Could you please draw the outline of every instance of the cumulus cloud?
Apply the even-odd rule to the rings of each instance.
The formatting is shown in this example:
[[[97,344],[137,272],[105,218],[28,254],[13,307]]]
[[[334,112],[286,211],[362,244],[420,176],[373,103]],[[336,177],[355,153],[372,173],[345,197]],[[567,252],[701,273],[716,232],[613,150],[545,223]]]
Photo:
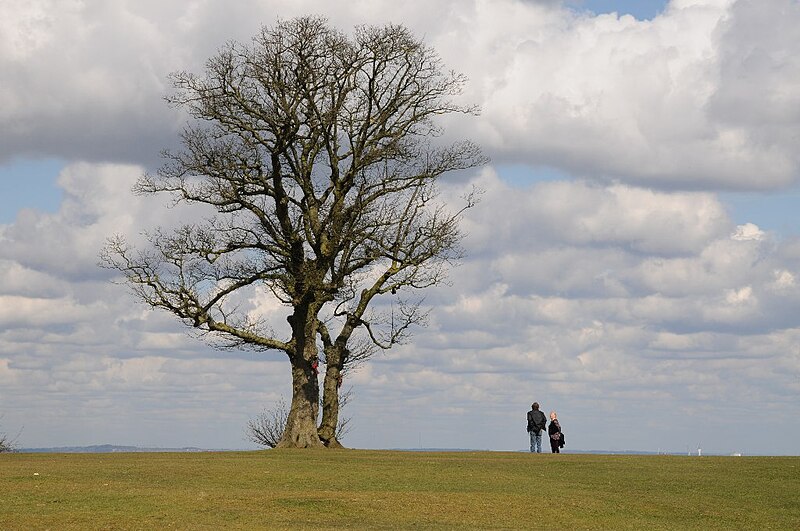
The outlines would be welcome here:
[[[7,75],[0,93],[1,160],[21,155],[120,161],[154,164],[159,149],[173,143],[182,116],[166,109],[160,98],[169,91],[166,76],[172,70],[201,68],[203,61],[228,39],[247,41],[260,24],[272,24],[277,18],[312,13],[324,15],[345,31],[360,23],[403,22],[439,51],[446,63],[471,77],[465,99],[483,107],[482,118],[451,124],[479,140],[497,161],[506,160],[551,167],[594,178],[615,179],[664,188],[773,189],[796,181],[800,162],[793,145],[799,133],[797,116],[798,40],[790,29],[800,24],[800,8],[790,0],[733,0],[673,1],[654,20],[642,21],[615,13],[597,16],[573,10],[563,3],[499,0],[329,3],[310,0],[298,2],[187,2],[179,6],[160,2],[63,2],[14,0],[0,26],[0,66]]]
[[[781,24],[799,22],[798,7],[790,2],[752,2],[744,1],[672,2],[666,12],[649,22],[614,14],[591,17],[557,10],[543,15],[536,8],[515,4],[501,10],[494,23],[476,24],[478,36],[468,45],[465,62],[482,57],[476,91],[485,111],[480,126],[483,140],[505,157],[533,164],[541,164],[599,178],[614,178],[666,188],[775,188],[797,179],[798,160],[791,139],[797,136],[797,120],[759,120],[762,114],[782,115],[782,111],[793,112],[791,86],[797,78],[795,53],[798,43],[793,32],[778,32],[784,37],[764,38],[772,31],[769,21],[781,16]],[[763,69],[772,68],[770,76],[738,75],[740,51],[728,44],[748,42],[762,56]],[[769,110],[763,108],[762,93],[754,84],[766,83]],[[754,115],[754,122],[734,117]],[[464,45],[450,42],[450,50]],[[736,107],[736,113],[727,114],[728,107]],[[758,9],[758,18],[748,13]]]
[[[133,197],[130,187],[144,169],[135,166],[80,163],[66,167],[57,180],[65,196],[58,213],[23,212],[13,224],[0,226],[0,378],[4,382],[3,407],[17,424],[25,426],[26,445],[94,444],[97,436],[110,443],[109,434],[143,444],[191,445],[187,434],[207,432],[209,422],[218,424],[220,436],[206,439],[211,446],[245,447],[241,428],[249,417],[287,393],[286,364],[280,356],[217,352],[164,313],[154,312],[137,303],[123,286],[112,283],[113,274],[98,267],[98,254],[106,239],[116,233],[125,233],[137,244],[142,242],[137,232],[162,224],[169,226],[192,219],[179,209],[166,209],[167,200]],[[182,418],[188,433],[168,432],[158,436],[175,417]]]
[[[148,19],[137,12],[144,5],[124,2],[57,2],[48,0],[12,1],[4,6],[4,16],[0,24],[0,66],[4,73],[4,87],[0,91],[0,121],[2,125],[0,160],[7,160],[13,157],[45,155],[68,159],[139,161],[145,152],[156,153],[175,128],[175,115],[165,111],[159,99],[164,90],[164,74],[169,71],[165,65],[179,63],[179,48]]]
[[[797,383],[789,375],[798,368],[797,332],[788,316],[798,314],[800,255],[792,241],[781,243],[754,225],[734,226],[714,196],[701,192],[657,192],[619,184],[602,186],[579,181],[544,182],[525,189],[511,189],[488,167],[473,179],[485,192],[483,201],[465,216],[467,260],[452,273],[452,285],[431,291],[426,300],[432,305],[430,328],[418,330],[412,343],[377,358],[346,378],[355,391],[353,443],[362,446],[415,446],[422,431],[429,445],[451,446],[464,439],[464,421],[486,428],[466,437],[472,447],[515,449],[516,415],[532,395],[545,398],[581,425],[572,428],[576,440],[591,445],[590,433],[601,428],[585,411],[599,404],[636,410],[643,416],[665,402],[678,401],[687,405],[674,416],[689,415],[693,422],[719,413],[698,412],[697,405],[729,400],[745,390],[786,411]],[[0,376],[13,396],[27,397],[26,387],[39,389],[34,400],[10,399],[8,418],[27,412],[66,438],[91,443],[85,437],[108,433],[132,437],[135,429],[96,419],[124,416],[142,432],[128,440],[143,441],[171,416],[187,428],[186,434],[201,433],[203,422],[228,427],[229,433],[202,439],[218,446],[242,446],[239,429],[229,430],[287,391],[286,365],[280,356],[216,352],[166,315],[145,309],[91,265],[105,236],[183,217],[159,203],[131,196],[127,189],[141,168],[80,164],[65,169],[59,181],[66,198],[59,213],[29,213],[3,229],[3,266],[11,277],[0,284]],[[268,319],[281,315],[281,308],[264,293],[254,293],[248,303],[254,314]],[[663,426],[629,444],[651,445],[667,430]],[[443,195],[456,197],[464,185],[447,183]],[[45,439],[45,427],[26,428],[26,436]],[[759,372],[759,380],[747,379],[749,372]],[[170,434],[169,443],[178,443],[179,435]],[[403,419],[387,424],[385,417]]]
[[[419,334],[409,351],[375,365],[390,374],[425,367],[439,374],[444,395],[469,389],[484,376],[498,375],[489,398],[479,393],[458,400],[489,415],[503,401],[524,403],[523,396],[545,396],[581,417],[587,408],[603,407],[641,409],[644,404],[678,404],[668,430],[656,425],[650,434],[676,429],[675,424],[698,426],[722,402],[756,394],[786,411],[785,397],[797,390],[796,374],[782,374],[778,366],[796,366],[797,349],[790,345],[796,329],[791,317],[796,303],[794,278],[800,264],[795,257],[787,260],[784,245],[752,225],[736,227],[710,194],[653,192],[613,185],[588,187],[582,182],[542,183],[525,191],[509,190],[488,171],[478,180],[487,190],[485,202],[467,215],[469,262],[455,272],[454,289],[440,294],[432,329]],[[620,197],[650,197],[649,212],[655,219],[668,219],[667,228],[698,224],[698,236],[691,245],[642,246],[636,233],[628,233],[624,239],[607,227],[613,220],[628,228],[643,223],[636,208],[615,208]],[[581,216],[605,218],[606,223],[584,224],[584,237],[553,239],[548,230]],[[578,200],[563,214],[548,201],[533,201],[554,190],[571,189],[580,197],[591,194],[593,200]],[[748,377],[751,372],[767,372],[768,388]],[[494,240],[481,231],[492,232],[492,218],[499,220]],[[428,405],[453,399],[430,395]],[[698,203],[710,214],[697,219]],[[404,392],[415,397],[414,386]],[[501,212],[494,201],[503,202]]]
[[[797,138],[797,125],[800,120],[800,59],[796,52],[800,41],[793,29],[800,18],[800,5],[790,0],[779,0],[766,3],[752,0],[740,0],[731,6],[730,14],[721,21],[719,28],[719,86],[709,101],[709,113],[715,121],[722,123],[746,136],[748,143],[778,146]],[[783,166],[794,162],[777,156],[772,165]]]

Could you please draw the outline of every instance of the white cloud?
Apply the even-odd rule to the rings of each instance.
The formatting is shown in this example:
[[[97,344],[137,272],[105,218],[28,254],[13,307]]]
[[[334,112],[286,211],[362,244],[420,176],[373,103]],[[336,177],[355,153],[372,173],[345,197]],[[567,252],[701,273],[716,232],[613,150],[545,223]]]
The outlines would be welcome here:
[[[483,105],[483,118],[474,126],[483,144],[491,148],[496,159],[505,158],[563,169],[586,176],[612,178],[664,187],[707,188],[711,187],[764,188],[779,187],[797,178],[798,161],[792,139],[798,135],[798,121],[790,118],[794,108],[791,87],[798,78],[796,60],[798,43],[792,31],[775,32],[782,37],[765,38],[777,16],[781,24],[796,25],[800,19],[796,5],[786,1],[757,2],[729,1],[673,2],[667,11],[651,21],[638,21],[629,16],[578,16],[565,11],[511,2],[478,2],[474,18],[454,22],[460,30],[447,32],[433,40],[472,77],[471,95]],[[772,68],[769,76],[738,75],[739,50],[729,44],[748,41],[770,59],[763,68]],[[770,113],[784,118],[779,122],[762,119],[762,90],[771,97]],[[740,114],[756,116],[754,121],[730,120]],[[470,40],[463,42],[467,27],[472,29]],[[727,114],[727,107],[736,107],[735,113]],[[749,14],[758,9],[758,18]]]
[[[122,442],[118,437],[143,444],[192,444],[181,432],[165,432],[163,424],[180,417],[187,434],[206,432],[206,445],[245,447],[242,430],[246,419],[287,393],[288,362],[277,354],[222,353],[211,349],[168,315],[146,309],[132,298],[125,287],[110,283],[112,275],[98,267],[98,253],[107,238],[120,231],[141,244],[138,231],[160,224],[167,225],[197,219],[197,211],[188,216],[180,208],[166,209],[164,199],[137,198],[131,194],[130,187],[143,170],[137,166],[80,163],[65,168],[58,181],[65,194],[60,210],[54,214],[26,211],[12,224],[0,227],[0,271],[4,271],[0,285],[0,377],[5,383],[3,409],[9,411],[8,420],[24,426],[25,445],[94,444],[97,436],[108,442]],[[209,435],[208,426],[216,424],[218,436]],[[127,425],[116,421],[123,418],[131,420]]]
[[[789,271],[785,270],[774,270],[774,283],[775,289],[782,290],[787,290],[797,287],[796,276]]]
[[[747,223],[743,225],[737,226],[735,233],[730,237],[734,240],[742,241],[753,240],[759,240],[763,239],[765,235],[764,232],[759,229],[759,227],[752,223]]]
[[[576,174],[670,188],[776,188],[796,181],[800,164],[793,141],[799,133],[797,115],[798,43],[791,29],[800,23],[800,8],[790,0],[734,0],[673,1],[662,14],[647,22],[613,14],[595,16],[574,12],[556,2],[501,0],[330,3],[310,0],[302,2],[184,2],[181,6],[160,2],[55,2],[42,0],[14,3],[0,26],[0,38],[6,45],[0,53],[0,65],[7,74],[0,98],[1,160],[17,155],[45,155],[70,159],[119,160],[154,165],[159,148],[174,144],[181,117],[164,106],[161,97],[167,92],[166,75],[172,70],[201,68],[203,61],[228,39],[247,41],[260,24],[272,24],[277,18],[317,12],[347,31],[358,23],[404,22],[439,51],[447,64],[466,73],[471,79],[465,99],[483,106],[482,118],[452,121],[452,125],[482,143],[496,161],[511,160],[563,169]]]
[[[448,389],[471,388],[472,375],[502,373],[503,384],[491,388],[495,399],[472,399],[468,410],[488,411],[504,400],[523,403],[532,395],[576,409],[571,415],[583,415],[578,404],[601,400],[617,408],[669,402],[686,403],[686,411],[700,420],[726,396],[733,401],[743,386],[767,400],[777,400],[797,387],[791,376],[781,378],[775,388],[748,380],[747,373],[784,363],[795,364],[796,349],[785,350],[786,337],[796,333],[796,323],[786,319],[787,301],[776,286],[789,288],[800,263],[785,259],[783,247],[753,225],[737,232],[719,205],[710,195],[645,192],[616,185],[588,188],[582,183],[544,183],[524,191],[502,188],[489,173],[480,179],[487,190],[486,203],[503,204],[503,216],[489,215],[479,207],[467,214],[469,262],[454,273],[454,289],[440,297],[431,331],[418,333],[415,359],[446,374],[459,375],[459,382],[443,381]],[[704,218],[708,230],[700,223],[694,244],[679,249],[635,246],[609,229],[609,219],[630,230],[643,223],[636,208],[618,208],[619,196],[646,197],[649,216],[671,220],[665,228],[685,226]],[[563,218],[582,219],[590,214],[597,222],[586,225],[582,238],[556,237],[541,227],[553,228]],[[554,188],[569,197],[572,188],[578,198],[563,215],[559,207],[538,211],[536,205],[561,205],[542,192]],[[664,227],[645,225],[640,234],[652,236]],[[697,217],[698,203],[715,215]],[[492,240],[493,217],[499,229]],[[690,408],[691,403],[706,403],[702,408]],[[553,256],[563,257],[548,267]],[[736,238],[741,233],[759,237]]]
[[[731,6],[731,15],[723,21],[720,28],[721,40],[719,47],[719,85],[708,106],[713,118],[742,132],[747,138],[749,144],[761,143],[776,147],[792,141],[791,136],[797,134],[797,125],[800,120],[800,59],[796,52],[800,41],[794,29],[800,16],[800,4],[791,0],[773,0],[766,2],[751,0],[740,0]],[[772,164],[795,165],[796,161],[778,157]]]

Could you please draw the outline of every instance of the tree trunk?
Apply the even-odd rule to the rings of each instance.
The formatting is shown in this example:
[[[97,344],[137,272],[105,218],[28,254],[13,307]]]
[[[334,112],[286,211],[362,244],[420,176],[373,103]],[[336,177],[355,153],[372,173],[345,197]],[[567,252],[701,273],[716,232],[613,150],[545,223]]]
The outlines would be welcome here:
[[[323,395],[322,420],[318,431],[319,437],[325,445],[330,448],[343,448],[342,444],[338,441],[336,435],[339,419],[339,411],[340,407],[339,396],[339,390],[341,379],[340,356],[336,355],[332,355],[329,351],[326,355],[327,365],[323,386]]]
[[[284,432],[276,448],[307,448],[322,447],[323,445],[317,433],[316,421],[318,414],[319,391],[316,376],[308,363],[303,363],[306,367],[296,365],[292,366],[293,391],[291,405]]]
[[[293,329],[293,340],[296,347],[293,355],[291,355],[293,392],[291,405],[283,435],[276,448],[307,448],[324,447],[317,433],[317,422],[319,406],[319,384],[317,378],[318,351],[316,343],[318,307],[312,304],[296,306],[294,313],[289,319]]]

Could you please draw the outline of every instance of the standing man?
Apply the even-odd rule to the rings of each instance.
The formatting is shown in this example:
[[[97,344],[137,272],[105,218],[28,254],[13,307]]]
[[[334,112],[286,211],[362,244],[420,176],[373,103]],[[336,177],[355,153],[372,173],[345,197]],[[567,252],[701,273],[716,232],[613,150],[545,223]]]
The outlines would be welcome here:
[[[534,452],[541,453],[542,433],[546,426],[546,417],[543,412],[540,411],[538,402],[533,402],[531,411],[527,412],[527,431],[529,432],[530,440],[530,452]]]

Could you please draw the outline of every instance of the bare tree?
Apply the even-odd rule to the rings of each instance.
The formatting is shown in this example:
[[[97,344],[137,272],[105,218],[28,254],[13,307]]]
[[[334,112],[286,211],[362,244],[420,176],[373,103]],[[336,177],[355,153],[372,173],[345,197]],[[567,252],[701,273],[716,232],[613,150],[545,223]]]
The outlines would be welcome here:
[[[11,438],[4,432],[0,432],[0,453],[4,453],[13,452],[16,450],[16,439]]]
[[[14,449],[13,441],[11,441],[5,433],[0,433],[0,453],[12,452]]]
[[[272,408],[266,409],[259,413],[256,417],[249,420],[245,429],[245,433],[247,440],[256,444],[269,448],[275,448],[279,443],[283,435],[289,414],[289,409],[282,396]]]
[[[169,232],[160,229],[146,235],[151,245],[145,250],[134,249],[120,236],[110,239],[101,257],[106,266],[120,270],[139,298],[151,306],[169,311],[222,347],[283,351],[291,364],[293,395],[279,447],[336,446],[340,384],[346,365],[370,350],[352,347],[360,334],[378,348],[389,348],[405,337],[409,327],[424,320],[419,304],[407,299],[411,293],[443,282],[446,266],[460,257],[458,222],[463,209],[474,205],[474,196],[468,193],[461,208],[449,212],[437,198],[436,181],[444,173],[473,167],[486,162],[478,147],[467,141],[442,146],[433,141],[442,133],[433,120],[444,114],[478,112],[453,102],[466,78],[444,70],[438,55],[401,26],[357,27],[351,37],[329,27],[324,19],[306,17],[290,20],[262,30],[248,46],[232,42],[207,62],[204,74],[173,73],[175,93],[167,99],[195,118],[182,133],[183,151],[165,153],[166,163],[157,173],[143,176],[134,189],[140,194],[171,193],[175,201],[211,206],[217,214],[203,222]],[[265,288],[289,310],[289,333],[278,333],[237,304],[244,292]],[[322,423],[318,426],[320,352],[325,363]],[[375,311],[372,303],[380,298],[386,311]]]

